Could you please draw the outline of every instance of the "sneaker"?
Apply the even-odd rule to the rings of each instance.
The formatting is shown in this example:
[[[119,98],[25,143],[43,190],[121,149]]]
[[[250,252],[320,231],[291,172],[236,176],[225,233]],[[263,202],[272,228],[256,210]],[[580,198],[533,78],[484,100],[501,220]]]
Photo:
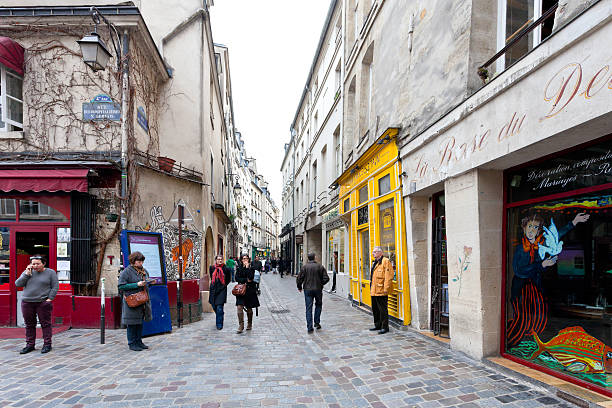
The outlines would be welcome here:
[[[41,354],[44,354],[50,352],[52,350],[52,346],[50,345],[44,345],[41,350]]]
[[[321,325],[318,323],[317,323],[313,326],[317,329],[321,329]]]
[[[143,349],[149,349],[149,347],[143,343],[141,341],[138,345],[138,347],[142,348]]]
[[[308,334],[309,333],[311,333],[315,330],[312,328],[311,328],[307,329]]]
[[[33,346],[25,346],[20,352],[20,354],[26,354],[30,352],[35,350],[35,347]]]
[[[129,348],[130,350],[135,351],[141,351],[144,350],[140,347],[136,345],[130,345]]]

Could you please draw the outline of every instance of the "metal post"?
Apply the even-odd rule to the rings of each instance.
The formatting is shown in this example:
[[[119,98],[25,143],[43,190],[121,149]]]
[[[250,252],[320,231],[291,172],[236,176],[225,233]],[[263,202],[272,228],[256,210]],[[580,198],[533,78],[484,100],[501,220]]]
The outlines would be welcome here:
[[[100,344],[105,344],[105,278],[101,278],[101,312],[100,317],[101,315],[100,326]]]
[[[184,207],[179,204],[178,207],[178,227],[179,231],[178,248],[179,253],[178,262],[179,275],[178,282],[177,310],[177,319],[179,329],[182,325],[183,319],[183,295],[182,291],[183,271],[183,259],[182,236],[182,228],[184,217]]]

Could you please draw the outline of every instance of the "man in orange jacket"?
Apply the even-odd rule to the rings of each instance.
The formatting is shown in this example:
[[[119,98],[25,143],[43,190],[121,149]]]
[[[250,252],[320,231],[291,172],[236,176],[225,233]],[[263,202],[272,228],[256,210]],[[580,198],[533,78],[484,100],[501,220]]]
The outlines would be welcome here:
[[[372,310],[375,326],[369,331],[378,331],[378,334],[383,334],[389,332],[388,313],[388,295],[390,290],[392,290],[392,283],[394,276],[394,270],[389,258],[383,256],[383,252],[381,247],[375,247],[373,250],[373,259],[371,270],[370,292],[372,301]]]

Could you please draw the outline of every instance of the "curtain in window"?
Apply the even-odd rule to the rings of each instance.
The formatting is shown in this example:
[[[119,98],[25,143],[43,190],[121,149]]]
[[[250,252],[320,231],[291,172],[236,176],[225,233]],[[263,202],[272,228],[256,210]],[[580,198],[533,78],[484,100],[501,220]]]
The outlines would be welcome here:
[[[0,64],[1,64],[15,71],[20,75],[23,76],[24,72],[24,48],[20,45],[8,37],[0,37]]]

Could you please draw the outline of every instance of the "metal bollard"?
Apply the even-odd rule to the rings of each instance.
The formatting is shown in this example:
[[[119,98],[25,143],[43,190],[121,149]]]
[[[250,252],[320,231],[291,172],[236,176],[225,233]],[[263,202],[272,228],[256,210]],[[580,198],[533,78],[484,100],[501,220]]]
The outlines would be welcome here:
[[[105,278],[101,278],[100,283],[101,281],[101,308],[100,335],[100,344],[105,344],[105,287],[104,282],[105,284]]]

